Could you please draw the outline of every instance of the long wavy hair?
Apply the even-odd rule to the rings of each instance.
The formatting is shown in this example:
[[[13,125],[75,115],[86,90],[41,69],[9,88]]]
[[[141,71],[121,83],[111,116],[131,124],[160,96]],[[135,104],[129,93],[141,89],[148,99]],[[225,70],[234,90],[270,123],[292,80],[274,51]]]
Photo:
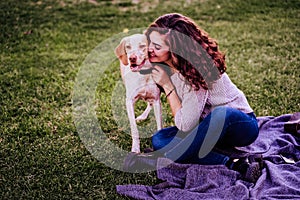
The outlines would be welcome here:
[[[167,36],[165,43],[169,46],[174,67],[180,72],[195,90],[199,90],[201,88],[208,89],[214,81],[218,80],[226,70],[225,55],[219,51],[217,42],[208,35],[205,31],[200,29],[192,19],[177,13],[170,13],[162,16],[156,19],[148,28],[145,33],[148,39],[151,32],[156,31]]]

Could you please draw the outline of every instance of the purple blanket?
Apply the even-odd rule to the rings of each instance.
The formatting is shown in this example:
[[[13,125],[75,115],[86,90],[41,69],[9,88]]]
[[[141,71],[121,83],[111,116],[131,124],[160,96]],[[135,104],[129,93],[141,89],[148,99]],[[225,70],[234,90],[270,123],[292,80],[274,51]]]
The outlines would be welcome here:
[[[255,184],[244,181],[240,179],[240,175],[236,172],[228,169],[224,166],[220,165],[213,165],[209,166],[201,165],[191,165],[177,164],[173,163],[168,166],[157,171],[157,175],[163,182],[155,186],[137,185],[117,185],[117,192],[122,195],[136,199],[150,200],[155,199],[164,200],[183,199],[187,200],[204,199],[235,199],[239,200],[246,199],[300,199],[300,137],[284,131],[284,124],[290,119],[291,115],[287,114],[277,117],[258,117],[260,132],[258,139],[252,144],[246,147],[224,150],[222,152],[236,156],[243,156],[252,153],[262,153],[266,161],[266,166],[263,170],[262,175]],[[160,159],[158,163],[158,167],[170,161],[166,159]]]

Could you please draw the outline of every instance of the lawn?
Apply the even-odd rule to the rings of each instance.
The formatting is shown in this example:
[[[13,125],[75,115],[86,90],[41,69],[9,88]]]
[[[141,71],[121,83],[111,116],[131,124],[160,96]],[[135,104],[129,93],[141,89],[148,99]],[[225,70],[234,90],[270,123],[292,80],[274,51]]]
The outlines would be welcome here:
[[[126,173],[103,164],[105,158],[97,159],[88,149],[82,139],[78,126],[78,117],[74,116],[74,96],[80,75],[92,53],[102,52],[97,47],[124,31],[147,27],[151,22],[164,13],[179,12],[192,18],[218,42],[221,50],[226,53],[228,73],[232,80],[246,95],[257,116],[269,115],[273,116],[300,111],[300,81],[300,2],[296,0],[285,1],[281,0],[236,0],[226,1],[216,0],[162,1],[156,0],[151,3],[144,1],[107,1],[62,0],[24,1],[11,0],[0,2],[0,93],[0,126],[0,199],[128,199],[117,194],[115,186],[119,184],[143,184],[152,185],[158,182],[155,172],[140,174]],[[97,72],[100,76],[95,82],[97,87],[93,92],[92,112],[96,116],[98,125],[110,141],[126,151],[130,149],[130,136],[123,133],[130,131],[125,116],[117,114],[125,112],[123,104],[123,87],[121,83],[117,58]],[[172,125],[172,121],[163,95],[164,115],[164,126]],[[154,130],[152,121],[149,120],[140,125],[146,127],[144,135],[148,137]],[[143,138],[143,147],[150,146],[149,138]],[[144,108],[144,104],[139,104],[138,113]],[[82,99],[86,93],[82,90]],[[82,114],[82,121],[86,120]]]

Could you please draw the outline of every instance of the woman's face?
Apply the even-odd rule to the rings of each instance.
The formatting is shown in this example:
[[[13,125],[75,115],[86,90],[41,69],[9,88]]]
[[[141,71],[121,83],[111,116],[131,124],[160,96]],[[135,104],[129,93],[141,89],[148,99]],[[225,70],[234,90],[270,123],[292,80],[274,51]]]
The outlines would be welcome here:
[[[151,32],[149,36],[150,40],[148,51],[149,57],[150,62],[167,62],[171,57],[169,49],[170,49],[168,45],[165,42],[166,36],[159,33],[160,32],[154,31],[152,32]]]

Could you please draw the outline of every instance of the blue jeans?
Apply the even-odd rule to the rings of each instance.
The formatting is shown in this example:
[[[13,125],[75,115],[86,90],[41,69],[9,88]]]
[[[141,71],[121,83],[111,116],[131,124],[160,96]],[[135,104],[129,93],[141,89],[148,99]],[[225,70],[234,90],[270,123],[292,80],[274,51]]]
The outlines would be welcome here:
[[[200,122],[198,126],[188,133],[181,132],[175,126],[162,129],[155,133],[152,138],[153,149],[161,154],[165,157],[179,163],[194,163],[206,165],[224,164],[229,160],[228,156],[218,153],[213,150],[214,146],[223,147],[246,146],[254,142],[258,136],[259,131],[256,116],[252,113],[247,114],[235,109],[228,107],[221,106],[216,108],[205,118]]]

